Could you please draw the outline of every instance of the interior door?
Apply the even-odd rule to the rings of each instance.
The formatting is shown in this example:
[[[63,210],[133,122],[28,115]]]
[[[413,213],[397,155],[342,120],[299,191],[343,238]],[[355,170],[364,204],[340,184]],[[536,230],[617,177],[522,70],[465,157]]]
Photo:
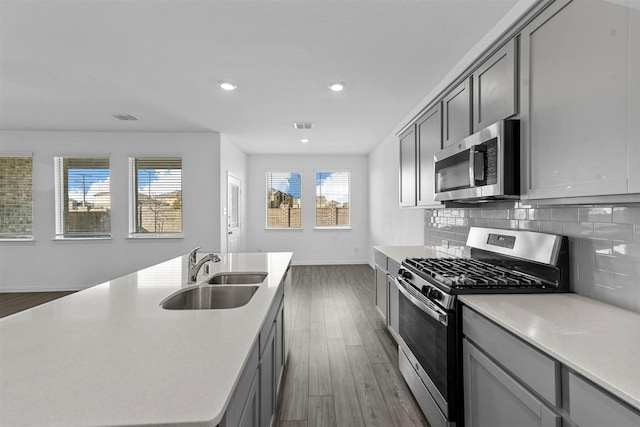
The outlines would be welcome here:
[[[228,185],[227,198],[228,196],[227,205],[227,252],[240,252],[241,232],[240,212],[241,198],[241,182],[239,179],[228,173],[227,176]]]

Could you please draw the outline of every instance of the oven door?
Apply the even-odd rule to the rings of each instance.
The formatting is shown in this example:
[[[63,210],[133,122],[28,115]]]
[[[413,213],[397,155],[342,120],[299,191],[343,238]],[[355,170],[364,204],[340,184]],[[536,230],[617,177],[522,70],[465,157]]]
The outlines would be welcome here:
[[[399,333],[401,340],[400,346],[409,352],[408,357],[414,368],[437,405],[446,418],[451,420],[454,415],[452,408],[452,395],[455,391],[456,372],[455,349],[455,316],[439,307],[425,297],[406,281],[401,278],[397,278],[398,287],[400,291],[399,306]]]

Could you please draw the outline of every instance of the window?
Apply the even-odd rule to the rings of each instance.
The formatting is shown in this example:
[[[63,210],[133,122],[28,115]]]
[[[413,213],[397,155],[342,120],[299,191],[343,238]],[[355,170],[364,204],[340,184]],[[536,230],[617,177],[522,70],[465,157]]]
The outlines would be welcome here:
[[[267,204],[267,228],[301,228],[301,174],[288,172],[267,172],[266,176]]]
[[[56,238],[93,238],[110,237],[111,231],[110,213],[111,209],[110,200],[110,174],[108,157],[54,157],[55,175],[56,227]]]
[[[182,215],[182,159],[178,157],[138,157],[129,159],[130,181],[130,237],[180,237],[183,230]]]
[[[33,239],[33,233],[32,182],[33,161],[31,155],[18,155],[14,156],[0,156],[0,239]]]
[[[350,227],[350,172],[316,172],[316,227]]]

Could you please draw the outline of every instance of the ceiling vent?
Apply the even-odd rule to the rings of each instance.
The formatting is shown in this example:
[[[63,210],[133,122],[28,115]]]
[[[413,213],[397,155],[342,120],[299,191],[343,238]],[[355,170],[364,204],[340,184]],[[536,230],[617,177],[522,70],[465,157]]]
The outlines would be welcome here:
[[[116,119],[124,121],[136,121],[137,119],[137,118],[129,114],[117,114],[112,116],[116,118]]]
[[[312,129],[313,124],[310,122],[294,122],[294,128],[296,129],[303,130]]]

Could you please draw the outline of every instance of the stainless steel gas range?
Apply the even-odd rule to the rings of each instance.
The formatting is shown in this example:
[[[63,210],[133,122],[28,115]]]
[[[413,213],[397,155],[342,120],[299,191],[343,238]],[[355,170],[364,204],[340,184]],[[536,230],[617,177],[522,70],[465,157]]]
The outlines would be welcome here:
[[[459,427],[463,425],[462,367],[461,358],[461,308],[456,295],[479,293],[520,293],[569,292],[568,241],[566,237],[542,233],[471,227],[466,245],[470,248],[471,258],[409,258],[403,261],[395,281],[400,292],[399,305],[399,365],[402,373],[432,427]]]

